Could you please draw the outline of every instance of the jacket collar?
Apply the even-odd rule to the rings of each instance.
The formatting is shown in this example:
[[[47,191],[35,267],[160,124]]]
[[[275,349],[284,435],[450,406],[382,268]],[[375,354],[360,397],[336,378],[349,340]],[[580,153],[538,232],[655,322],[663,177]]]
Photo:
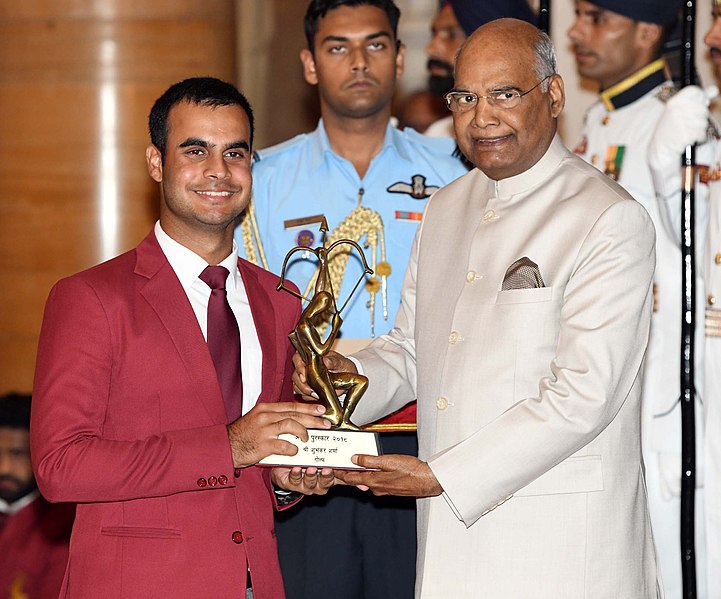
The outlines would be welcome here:
[[[209,385],[208,381],[217,381],[213,362],[199,326],[183,288],[159,245],[153,230],[136,248],[136,258],[135,274],[148,280],[139,291],[160,318],[197,390],[197,396],[214,423],[227,423],[227,417],[219,385]],[[271,299],[263,287],[258,283],[256,274],[248,263],[239,258],[238,265],[246,290],[263,355],[261,393],[258,401],[275,400],[271,382],[279,378],[274,374],[278,363],[276,341],[276,319]]]
[[[610,111],[624,107],[634,102],[667,80],[665,59],[659,58],[628,77],[605,90],[600,92],[600,97],[606,108]]]
[[[247,295],[252,315],[262,352],[261,392],[258,399],[258,403],[265,401],[275,401],[280,393],[280,389],[273,389],[274,383],[280,380],[277,371],[282,372],[284,366],[278,364],[284,358],[278,355],[281,350],[277,339],[286,339],[287,331],[276,331],[278,326],[275,309],[276,302],[270,296],[266,288],[262,286],[258,280],[257,273],[247,260],[239,259],[238,264],[239,269]]]

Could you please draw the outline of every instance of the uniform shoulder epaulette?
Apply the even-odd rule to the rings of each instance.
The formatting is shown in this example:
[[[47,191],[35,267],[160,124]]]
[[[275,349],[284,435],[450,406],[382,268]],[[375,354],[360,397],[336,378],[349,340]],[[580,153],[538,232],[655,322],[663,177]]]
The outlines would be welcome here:
[[[255,151],[254,155],[256,161],[261,161],[300,144],[306,139],[308,135],[307,132],[296,136],[285,141],[272,146]]]

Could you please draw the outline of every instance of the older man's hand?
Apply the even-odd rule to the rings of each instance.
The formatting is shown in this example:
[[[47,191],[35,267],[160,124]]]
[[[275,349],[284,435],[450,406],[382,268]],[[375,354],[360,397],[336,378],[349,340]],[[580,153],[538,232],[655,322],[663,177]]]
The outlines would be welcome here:
[[[318,402],[318,397],[307,383],[306,372],[306,366],[300,355],[297,352],[293,357],[293,362],[295,369],[292,378],[295,393],[301,395],[305,401],[314,402]],[[323,357],[324,363],[328,370],[334,372],[344,372],[357,373],[357,369],[355,363],[341,354],[331,350],[327,355]],[[339,390],[338,395],[342,394],[344,390]]]
[[[376,495],[390,495],[420,497],[428,497],[440,495],[444,491],[427,463],[413,456],[388,454],[381,456],[359,455],[352,456],[353,462],[365,468],[370,468],[376,470],[366,470],[336,471],[335,476],[346,484],[353,485],[364,490],[370,490]]]

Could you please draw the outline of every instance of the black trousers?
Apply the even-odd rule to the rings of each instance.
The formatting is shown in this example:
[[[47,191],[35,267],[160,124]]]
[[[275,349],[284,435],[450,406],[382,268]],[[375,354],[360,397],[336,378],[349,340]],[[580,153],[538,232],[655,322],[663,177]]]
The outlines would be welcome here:
[[[281,567],[287,599],[309,599],[335,597],[346,599],[412,599],[414,594],[416,545],[416,511],[414,498],[394,497],[376,497],[370,492],[363,492],[353,487],[336,486],[326,496],[307,496],[297,506],[276,514],[276,530]],[[380,433],[383,454],[417,455],[417,439],[415,433]]]

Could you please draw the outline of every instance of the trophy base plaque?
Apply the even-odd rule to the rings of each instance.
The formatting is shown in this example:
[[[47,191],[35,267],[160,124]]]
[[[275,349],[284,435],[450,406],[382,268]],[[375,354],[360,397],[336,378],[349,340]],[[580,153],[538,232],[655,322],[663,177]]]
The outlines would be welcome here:
[[[360,454],[377,456],[381,454],[378,433],[340,429],[331,430],[327,429],[308,429],[309,440],[306,444],[299,438],[290,434],[282,434],[278,437],[293,444],[298,448],[298,452],[295,456],[277,455],[270,455],[259,462],[259,465],[293,467],[297,466],[304,467],[314,466],[320,468],[349,469],[364,469],[351,461],[351,455]]]

